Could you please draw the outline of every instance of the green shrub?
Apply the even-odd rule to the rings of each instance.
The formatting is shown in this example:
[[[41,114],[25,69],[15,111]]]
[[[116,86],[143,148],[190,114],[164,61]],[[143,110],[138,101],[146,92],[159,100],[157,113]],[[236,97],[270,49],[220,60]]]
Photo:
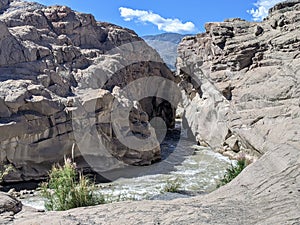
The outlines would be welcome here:
[[[241,173],[244,168],[247,168],[245,167],[251,163],[244,157],[242,157],[237,160],[237,164],[235,165],[231,164],[231,168],[228,168],[225,173],[223,178],[221,179],[217,185],[217,189],[218,188],[230,182],[231,181]]]
[[[75,164],[70,161],[72,160],[65,160],[64,166],[56,165],[53,166],[49,174],[49,181],[41,185],[41,192],[42,196],[46,199],[45,204],[45,208],[48,210],[55,210],[59,211],[66,210],[73,208],[87,206],[91,206],[104,203],[104,199],[102,195],[95,193],[95,184],[92,182],[85,176],[81,173],[76,171]]]
[[[168,179],[164,187],[163,188],[163,192],[170,192],[174,193],[178,192],[180,187],[181,187],[181,183],[179,179],[177,178],[174,180]]]
[[[3,182],[3,178],[7,175],[12,171],[14,170],[13,166],[9,164],[0,163],[0,183]]]

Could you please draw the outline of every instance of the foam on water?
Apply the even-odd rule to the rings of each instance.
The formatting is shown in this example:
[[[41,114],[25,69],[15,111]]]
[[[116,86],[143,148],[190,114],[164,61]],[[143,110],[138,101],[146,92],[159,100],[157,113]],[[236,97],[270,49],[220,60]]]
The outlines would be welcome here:
[[[177,148],[178,152],[182,151],[193,152],[191,155],[185,156],[185,160],[178,164],[171,160],[169,161],[175,165],[174,170],[168,173],[159,172],[154,175],[148,175],[130,178],[121,178],[111,183],[101,184],[98,191],[111,198],[120,200],[129,198],[139,200],[144,199],[148,199],[161,194],[167,182],[177,180],[180,184],[180,190],[191,192],[203,192],[207,193],[215,190],[217,182],[224,174],[227,168],[234,162],[218,153],[214,152],[210,148],[197,146],[194,142],[184,140]],[[21,200],[23,204],[31,206],[35,208],[42,209],[44,208],[42,199],[37,196]]]

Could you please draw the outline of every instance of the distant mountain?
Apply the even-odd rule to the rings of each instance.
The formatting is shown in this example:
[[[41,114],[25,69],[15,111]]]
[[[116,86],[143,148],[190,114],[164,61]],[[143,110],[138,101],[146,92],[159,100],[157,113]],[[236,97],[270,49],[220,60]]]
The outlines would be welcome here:
[[[171,70],[175,70],[176,69],[175,65],[177,56],[177,47],[180,42],[182,38],[190,35],[185,35],[174,33],[162,33],[164,34],[142,36],[144,37],[141,37],[153,48],[157,50],[157,51]]]

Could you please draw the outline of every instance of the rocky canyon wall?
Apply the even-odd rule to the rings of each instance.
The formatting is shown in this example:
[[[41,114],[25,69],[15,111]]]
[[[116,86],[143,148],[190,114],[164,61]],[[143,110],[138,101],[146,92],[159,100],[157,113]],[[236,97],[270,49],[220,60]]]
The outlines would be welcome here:
[[[299,106],[300,64],[300,6],[299,1],[288,1],[279,4],[272,8],[268,17],[263,22],[249,22],[239,19],[230,19],[223,22],[207,23],[205,33],[183,39],[178,48],[179,56],[177,60],[177,74],[181,79],[181,85],[184,90],[184,106],[186,110],[185,115],[187,122],[196,138],[200,143],[207,144],[229,155],[235,156],[238,152],[243,151],[249,154],[260,156],[279,144],[288,143],[299,150],[300,110]]]
[[[0,161],[13,164],[16,169],[15,173],[6,179],[14,181],[37,179],[47,175],[47,171],[53,163],[63,159],[64,155],[71,155],[72,145],[76,156],[86,155],[87,159],[94,159],[97,155],[99,170],[104,170],[119,166],[118,162],[133,165],[148,165],[160,159],[160,148],[153,129],[149,123],[150,119],[158,116],[164,119],[168,128],[174,126],[174,109],[177,105],[171,105],[161,98],[156,98],[154,93],[166,88],[166,83],[147,79],[153,77],[162,78],[166,80],[173,80],[173,75],[163,62],[157,53],[132,31],[109,23],[97,22],[92,15],[75,12],[64,6],[45,7],[43,5],[16,0],[0,0]],[[113,129],[123,130],[119,136],[128,137],[140,141],[148,140],[149,145],[139,149],[134,149],[122,142]],[[144,89],[137,89],[136,100],[121,90],[134,80],[139,80],[138,85],[145,85]],[[147,91],[145,83],[157,82],[152,91],[153,96],[148,96],[140,90]],[[111,114],[114,108],[122,109],[125,113],[119,115],[112,120]]]

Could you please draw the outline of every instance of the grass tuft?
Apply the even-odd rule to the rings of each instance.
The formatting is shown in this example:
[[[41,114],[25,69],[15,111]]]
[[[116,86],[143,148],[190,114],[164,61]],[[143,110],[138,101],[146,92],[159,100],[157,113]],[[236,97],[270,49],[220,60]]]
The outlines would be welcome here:
[[[218,188],[230,182],[241,173],[243,169],[247,167],[251,162],[249,161],[244,157],[240,157],[237,161],[237,164],[235,165],[231,164],[231,167],[227,169],[222,179],[218,182],[217,187]]]
[[[50,210],[61,211],[79,207],[90,206],[101,204],[105,203],[104,197],[100,194],[96,194],[95,189],[95,184],[80,172],[77,172],[75,163],[73,163],[68,158],[65,162],[64,166],[54,165],[49,173],[49,178],[48,182],[42,183],[41,188],[41,192],[42,196],[46,199],[45,204],[45,209]]]
[[[181,183],[179,179],[177,178],[173,180],[169,179],[167,181],[163,188],[163,192],[167,192],[176,193],[178,192],[181,186]]]

